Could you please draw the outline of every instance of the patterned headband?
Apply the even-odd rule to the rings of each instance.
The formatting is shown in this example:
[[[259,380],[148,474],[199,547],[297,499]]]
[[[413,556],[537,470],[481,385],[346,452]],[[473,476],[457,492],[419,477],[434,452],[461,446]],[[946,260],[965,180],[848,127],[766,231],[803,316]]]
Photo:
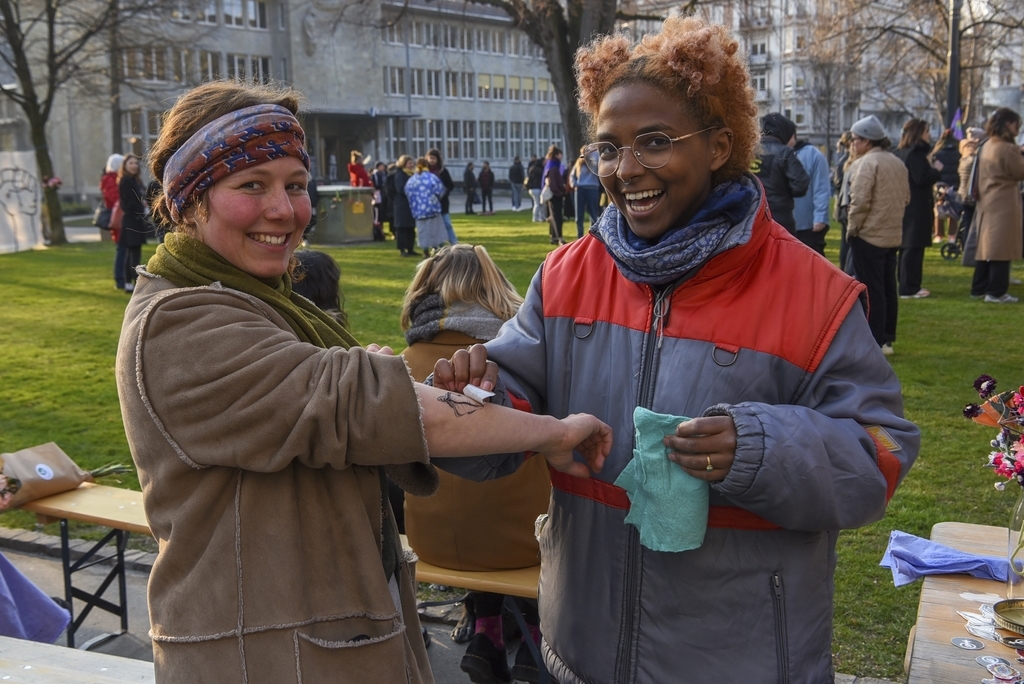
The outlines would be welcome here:
[[[226,176],[237,171],[289,156],[299,159],[308,171],[310,166],[309,157],[304,146],[304,132],[293,113],[282,106],[263,104],[236,110],[220,117],[202,127],[172,155],[165,166],[163,184],[166,204],[174,222],[178,223],[188,202]]]

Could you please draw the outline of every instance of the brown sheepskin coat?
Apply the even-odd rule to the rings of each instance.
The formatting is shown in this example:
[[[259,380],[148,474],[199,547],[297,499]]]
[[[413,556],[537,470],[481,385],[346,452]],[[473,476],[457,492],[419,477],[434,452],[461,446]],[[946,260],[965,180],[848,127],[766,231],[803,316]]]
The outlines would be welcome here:
[[[401,613],[396,608],[381,562],[381,526],[392,523],[376,465],[428,462],[415,390],[403,360],[355,349],[323,349],[299,341],[284,320],[262,301],[219,285],[184,289],[143,273],[127,308],[117,356],[117,382],[127,439],[138,469],[148,521],[160,547],[148,590],[157,682],[166,683],[236,683],[329,682],[432,683],[407,566],[403,561],[399,575]]]

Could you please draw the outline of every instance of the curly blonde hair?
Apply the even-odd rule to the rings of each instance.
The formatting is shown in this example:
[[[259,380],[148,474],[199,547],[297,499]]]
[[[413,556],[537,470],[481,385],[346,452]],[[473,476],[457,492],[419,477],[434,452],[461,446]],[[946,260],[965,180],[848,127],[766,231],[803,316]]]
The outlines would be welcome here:
[[[579,106],[593,122],[607,93],[616,86],[631,83],[645,83],[678,98],[699,127],[726,126],[734,132],[731,158],[711,177],[714,184],[737,179],[749,169],[759,146],[760,134],[753,89],[748,68],[739,51],[739,43],[725,27],[696,17],[671,17],[665,21],[659,33],[646,35],[636,44],[621,35],[599,38],[576,52],[575,59]]]

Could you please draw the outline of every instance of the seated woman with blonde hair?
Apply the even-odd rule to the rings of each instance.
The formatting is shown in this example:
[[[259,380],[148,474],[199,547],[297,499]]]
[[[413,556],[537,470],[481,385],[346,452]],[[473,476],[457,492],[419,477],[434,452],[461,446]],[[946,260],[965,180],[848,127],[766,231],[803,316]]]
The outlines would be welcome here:
[[[416,612],[416,597],[387,498],[385,471],[412,491],[428,494],[437,484],[430,460],[522,449],[541,451],[552,466],[583,476],[600,469],[611,440],[610,429],[592,416],[544,419],[413,382],[403,360],[375,344],[362,349],[343,325],[292,290],[293,254],[310,219],[309,166],[295,92],[265,86],[215,80],[182,95],[169,112],[149,156],[151,174],[162,181],[163,191],[154,208],[172,229],[145,268],[126,311],[117,356],[117,383],[127,440],[138,469],[147,519],[160,548],[147,588],[157,683],[171,682],[433,682]],[[590,467],[573,461],[573,448],[586,457]]]
[[[431,497],[408,496],[405,500],[405,525],[411,546],[422,559],[440,567],[470,571],[499,571],[539,565],[539,548],[533,532],[536,518],[547,511],[551,485],[544,457],[534,456],[520,469],[505,478],[477,483],[439,471],[439,490]],[[409,347],[402,353],[416,381],[426,380],[438,359],[448,359],[455,351],[495,338],[503,323],[513,317],[524,300],[482,247],[460,244],[443,248],[419,266],[403,302],[401,321]],[[501,612],[504,595],[474,591],[467,597],[465,626],[475,634],[452,634],[457,641],[471,640],[461,664],[473,682],[508,681],[510,674],[506,659]],[[518,649],[511,676],[536,682],[537,667],[526,639],[540,644],[536,602],[516,598],[530,631]]]

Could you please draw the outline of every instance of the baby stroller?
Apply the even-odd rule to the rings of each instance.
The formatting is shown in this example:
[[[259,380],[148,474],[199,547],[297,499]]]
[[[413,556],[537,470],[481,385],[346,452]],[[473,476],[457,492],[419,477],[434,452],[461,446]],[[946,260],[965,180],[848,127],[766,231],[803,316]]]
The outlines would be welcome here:
[[[962,225],[961,218],[963,211],[963,205],[959,198],[956,188],[940,182],[935,185],[935,208],[936,216],[940,218],[946,218],[957,221],[958,228],[954,240],[947,241],[942,244],[940,251],[941,256],[947,260],[957,260],[963,252],[966,241],[968,226]]]

